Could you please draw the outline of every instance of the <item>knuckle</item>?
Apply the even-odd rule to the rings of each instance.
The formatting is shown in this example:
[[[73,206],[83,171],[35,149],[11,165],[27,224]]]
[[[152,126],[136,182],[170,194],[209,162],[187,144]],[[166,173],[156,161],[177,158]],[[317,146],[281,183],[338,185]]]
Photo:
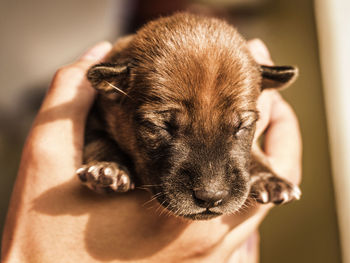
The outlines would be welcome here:
[[[57,80],[63,79],[70,78],[73,76],[81,75],[85,74],[85,70],[78,64],[72,64],[70,65],[64,66],[58,69],[55,74],[54,79]]]
[[[73,78],[80,78],[85,77],[86,72],[88,68],[88,66],[82,63],[76,62],[76,63],[64,66],[58,69],[54,75],[53,80],[53,84],[59,83],[62,81],[66,81]]]

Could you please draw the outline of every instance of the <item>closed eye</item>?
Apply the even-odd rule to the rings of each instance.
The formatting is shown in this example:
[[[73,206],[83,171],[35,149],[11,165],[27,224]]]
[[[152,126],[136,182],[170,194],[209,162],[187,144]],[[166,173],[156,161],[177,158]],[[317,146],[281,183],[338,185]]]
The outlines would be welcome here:
[[[157,134],[165,136],[166,135],[173,137],[177,129],[177,125],[169,121],[157,121],[157,123],[147,120],[143,120],[140,125],[144,127],[148,130],[147,131],[153,134]]]
[[[161,129],[163,130],[167,130],[167,126],[164,124],[163,126],[163,123],[157,123],[157,124],[147,120],[145,120],[141,122],[141,125],[145,127],[150,130],[157,130]]]
[[[165,121],[164,123],[165,127],[165,131],[166,130],[170,133],[168,134],[175,135],[173,134],[177,131],[175,130],[178,130],[178,125],[173,121]]]
[[[175,114],[178,111],[175,109],[168,109],[170,110],[154,111],[143,112],[136,116],[137,117],[136,119],[138,123],[147,128],[153,130],[162,130],[166,131],[170,134],[171,134],[178,128],[176,123]]]
[[[239,135],[245,132],[246,131],[250,131],[253,127],[258,119],[258,113],[255,111],[245,111],[247,112],[243,112],[240,116],[240,120],[239,124],[236,128],[235,131],[235,135]]]
[[[237,136],[239,136],[244,133],[251,130],[253,125],[248,125],[250,126],[246,126],[238,127],[240,128],[236,129],[235,134]]]

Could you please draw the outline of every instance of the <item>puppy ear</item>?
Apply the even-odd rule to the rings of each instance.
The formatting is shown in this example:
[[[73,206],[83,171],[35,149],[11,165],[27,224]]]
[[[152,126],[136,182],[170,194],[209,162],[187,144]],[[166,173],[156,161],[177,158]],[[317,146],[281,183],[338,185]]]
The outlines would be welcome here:
[[[285,88],[291,84],[295,81],[298,75],[298,68],[293,66],[269,66],[261,65],[260,67],[262,78],[261,88],[262,90],[272,88],[276,88],[278,89]]]
[[[106,58],[109,63],[103,63],[92,66],[87,73],[87,77],[90,82],[95,89],[102,93],[107,93],[111,97],[115,97],[111,94],[124,93],[123,91],[127,86],[127,81],[129,74],[129,56],[125,55],[131,43],[134,38],[134,35],[128,35],[118,39],[118,41],[114,44],[113,48]]]
[[[122,65],[114,63],[103,63],[92,66],[89,70],[87,74],[87,78],[91,83],[93,87],[99,91],[108,92],[117,89],[121,89],[129,73],[128,65]]]

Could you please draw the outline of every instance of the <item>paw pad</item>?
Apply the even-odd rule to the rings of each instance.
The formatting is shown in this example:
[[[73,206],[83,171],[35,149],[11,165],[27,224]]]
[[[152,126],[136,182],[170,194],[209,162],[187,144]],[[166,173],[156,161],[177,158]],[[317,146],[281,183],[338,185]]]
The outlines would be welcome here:
[[[123,167],[119,166],[115,163],[111,162],[99,162],[83,166],[75,171],[82,183],[83,183],[88,187],[93,190],[97,192],[103,193],[112,192],[125,192],[134,188],[134,186],[130,179],[129,172]]]
[[[287,203],[294,200],[299,200],[301,196],[301,192],[298,186],[294,185],[286,180],[273,175],[263,175],[261,176],[256,176],[252,182],[251,189],[251,196],[257,200],[257,202],[265,204],[271,202],[277,204]]]

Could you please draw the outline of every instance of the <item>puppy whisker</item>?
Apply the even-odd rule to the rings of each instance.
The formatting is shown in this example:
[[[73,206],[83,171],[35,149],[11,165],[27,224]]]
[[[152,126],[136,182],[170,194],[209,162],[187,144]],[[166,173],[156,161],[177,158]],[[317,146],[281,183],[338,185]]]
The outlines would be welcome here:
[[[103,81],[106,83],[111,87],[120,93],[126,96],[131,99],[132,99],[128,94],[119,88],[115,86],[109,82],[105,80]]]
[[[164,195],[164,193],[160,193],[162,192],[158,193],[152,196],[149,200],[145,202],[142,206],[146,206],[146,205],[151,203],[159,197],[163,195]]]

